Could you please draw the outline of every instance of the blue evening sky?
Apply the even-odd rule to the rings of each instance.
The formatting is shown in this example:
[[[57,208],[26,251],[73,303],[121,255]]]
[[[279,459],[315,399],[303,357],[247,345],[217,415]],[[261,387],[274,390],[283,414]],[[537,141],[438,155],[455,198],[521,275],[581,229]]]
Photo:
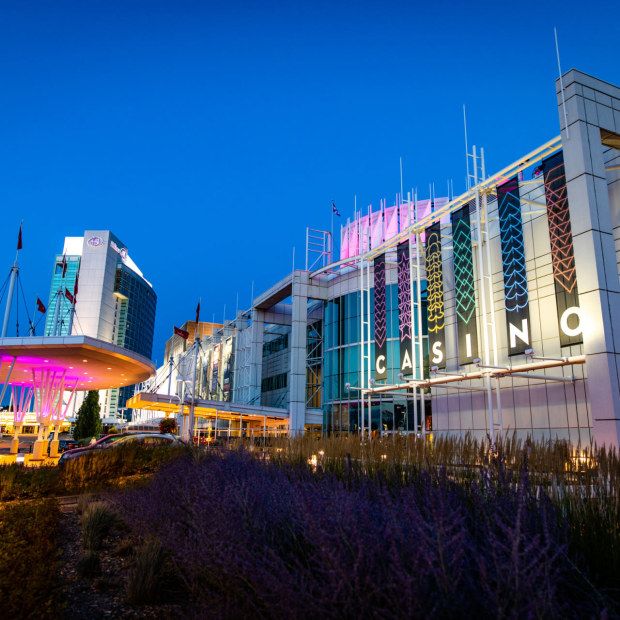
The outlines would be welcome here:
[[[1,207],[0,284],[10,272],[20,219],[24,219],[24,248],[19,261],[30,313],[37,295],[47,304],[54,253],[62,251],[63,238],[90,229],[111,229],[123,242],[159,296],[153,358],[162,363],[164,343],[175,325],[193,318],[198,297],[202,297],[203,320],[233,318],[238,294],[240,310],[249,307],[252,282],[258,294],[290,272],[296,247],[295,267],[305,267],[305,226],[330,230],[332,198],[342,216],[337,225],[353,215],[354,195],[362,208],[386,198],[390,205],[400,187],[399,157],[403,158],[404,188],[418,187],[419,198],[427,197],[430,182],[441,196],[452,178],[456,195],[464,191],[465,171],[462,104],[467,104],[469,143],[484,147],[491,174],[560,133],[553,83],[558,73],[552,27],[558,27],[562,69],[575,68],[620,85],[620,5],[617,1],[500,3],[412,2],[218,2],[105,0],[47,1],[11,0],[0,4],[0,203]]]

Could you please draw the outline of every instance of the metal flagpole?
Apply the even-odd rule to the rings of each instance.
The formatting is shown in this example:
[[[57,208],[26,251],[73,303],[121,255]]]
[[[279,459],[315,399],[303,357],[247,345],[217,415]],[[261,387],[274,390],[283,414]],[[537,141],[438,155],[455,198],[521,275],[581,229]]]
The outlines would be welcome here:
[[[557,31],[554,26],[554,31],[556,50],[557,57],[558,63],[559,76],[561,91],[562,104],[565,123],[566,137],[569,138],[569,130],[567,121],[567,117],[565,101],[563,82],[560,61],[559,48],[558,44]]]
[[[33,317],[31,321],[30,322],[29,336],[34,336],[35,334],[35,330],[34,321],[36,314],[38,306],[38,304],[33,311]]]
[[[466,160],[466,190],[469,191],[470,187],[469,161],[468,145],[467,134],[466,115],[466,111],[465,104],[463,104],[464,133],[465,138]],[[475,161],[474,164],[475,166]]]
[[[11,270],[10,280],[8,294],[5,311],[1,335],[3,337],[7,336],[8,325],[12,303],[16,279],[19,271],[18,262],[19,250],[21,249],[23,220],[21,221],[20,228],[16,253],[15,260]]]
[[[477,166],[476,145],[472,146],[473,159],[475,198],[476,217],[478,236],[478,261],[482,318],[483,337],[485,357],[485,363],[488,364],[490,358],[486,300],[485,289],[485,275],[482,243],[483,245],[483,236],[481,212],[480,197],[480,192],[477,188],[478,182],[478,171]],[[492,390],[490,376],[487,374],[485,378],[487,392],[489,427],[489,432],[492,445],[495,445],[494,430],[494,418],[493,413]],[[489,280],[488,287],[492,286]]]
[[[493,364],[498,367],[498,349],[495,310],[494,298],[493,298],[492,267],[490,249],[490,235],[489,226],[488,203],[486,191],[482,194],[482,212],[484,220],[484,227],[486,236],[485,249],[488,278],[488,299],[489,303],[491,336],[493,352]],[[501,396],[500,378],[497,374],[495,378],[497,409],[497,414],[500,437],[503,433],[503,426]],[[484,152],[482,147],[480,153],[482,181],[484,181],[486,176]]]
[[[2,329],[2,337],[6,337],[7,333],[9,320],[13,297],[15,285],[18,269],[17,256],[14,263],[14,264],[11,268],[11,273],[8,294],[5,311],[3,324]]]
[[[56,301],[52,326],[52,331],[51,335],[56,337],[57,333],[58,317],[60,302],[59,297],[60,289],[60,287],[56,293]]]
[[[420,232],[416,231],[416,279],[418,312],[418,370],[419,378],[423,380],[424,372],[424,356],[423,343],[421,291],[421,263],[420,261],[422,249],[422,244]],[[426,432],[425,415],[425,408],[422,401],[423,391],[420,389],[421,427],[422,436],[424,437]],[[415,221],[418,221],[418,213],[417,190],[414,195]],[[416,402],[418,401],[418,390],[415,386],[414,391]],[[417,426],[417,418],[416,420],[416,428]]]

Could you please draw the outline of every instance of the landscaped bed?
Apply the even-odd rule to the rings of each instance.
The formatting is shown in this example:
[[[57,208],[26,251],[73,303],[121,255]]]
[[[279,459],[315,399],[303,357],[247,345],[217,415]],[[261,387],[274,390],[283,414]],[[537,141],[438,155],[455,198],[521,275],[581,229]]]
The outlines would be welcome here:
[[[343,442],[300,440],[265,446],[249,445],[209,452],[197,449],[163,454],[144,465],[145,456],[134,453],[131,466],[95,460],[59,487],[99,488],[98,497],[82,498],[75,510],[60,516],[58,543],[62,555],[56,573],[66,617],[350,618],[473,617],[615,617],[620,609],[616,575],[620,574],[618,480],[618,459],[614,452],[593,451],[583,464],[566,445],[505,442],[495,451],[468,439],[451,444],[391,441],[350,442],[351,452],[342,454]]]

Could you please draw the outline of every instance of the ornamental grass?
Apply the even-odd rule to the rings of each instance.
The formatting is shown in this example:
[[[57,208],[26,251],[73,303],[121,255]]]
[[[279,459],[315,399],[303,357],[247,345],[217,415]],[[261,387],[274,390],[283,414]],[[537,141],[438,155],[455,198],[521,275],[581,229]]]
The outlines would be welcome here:
[[[196,615],[223,618],[300,618],[591,617],[618,613],[618,594],[596,571],[577,540],[580,529],[588,526],[583,508],[566,500],[577,492],[577,480],[547,471],[544,486],[538,464],[531,470],[532,454],[539,446],[520,446],[514,440],[505,452],[493,451],[470,439],[437,441],[431,446],[393,439],[368,444],[346,440],[311,440],[306,438],[270,446],[269,458],[256,458],[257,448],[223,451],[198,458],[181,458],[161,470],[148,485],[119,494],[114,500],[122,517],[145,539],[157,540],[167,552],[189,594]],[[598,550],[619,537],[609,514],[599,526]],[[555,463],[557,447],[540,446]],[[601,514],[590,509],[589,518],[598,519]],[[613,554],[608,554],[608,566],[615,566]]]
[[[24,618],[51,619],[60,617],[62,606],[61,586],[57,574],[60,561],[59,538],[60,533],[58,504],[55,500],[48,499],[25,503],[18,503],[0,507],[0,603],[2,607],[2,618]]]

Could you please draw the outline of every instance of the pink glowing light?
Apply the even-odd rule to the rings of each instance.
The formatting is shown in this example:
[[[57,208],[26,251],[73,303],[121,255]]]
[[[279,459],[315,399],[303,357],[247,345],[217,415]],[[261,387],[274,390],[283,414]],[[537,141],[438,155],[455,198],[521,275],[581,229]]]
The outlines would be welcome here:
[[[383,240],[383,215],[381,211],[378,211],[371,214],[370,219],[370,231],[371,229],[370,238],[371,248],[376,248],[382,244]]]
[[[350,223],[341,228],[340,253],[340,259],[347,258],[350,256],[349,251],[350,229]]]
[[[30,386],[11,384],[12,393],[13,410],[14,418],[14,428],[22,427],[25,415],[30,409],[35,390]]]
[[[389,240],[398,234],[398,209],[395,205],[386,209],[385,210],[384,218],[385,224],[385,240]]]
[[[449,203],[449,198],[445,197],[441,197],[439,198],[435,198],[435,210],[437,210]],[[448,214],[441,217],[440,220],[441,225],[446,225],[450,224],[450,215]]]
[[[360,218],[360,235],[361,239],[359,244],[361,253],[365,253],[369,250],[368,245],[369,218],[370,217],[365,216]]]
[[[401,203],[400,208],[400,230],[401,232],[407,229],[413,220],[413,207],[412,203]]]

